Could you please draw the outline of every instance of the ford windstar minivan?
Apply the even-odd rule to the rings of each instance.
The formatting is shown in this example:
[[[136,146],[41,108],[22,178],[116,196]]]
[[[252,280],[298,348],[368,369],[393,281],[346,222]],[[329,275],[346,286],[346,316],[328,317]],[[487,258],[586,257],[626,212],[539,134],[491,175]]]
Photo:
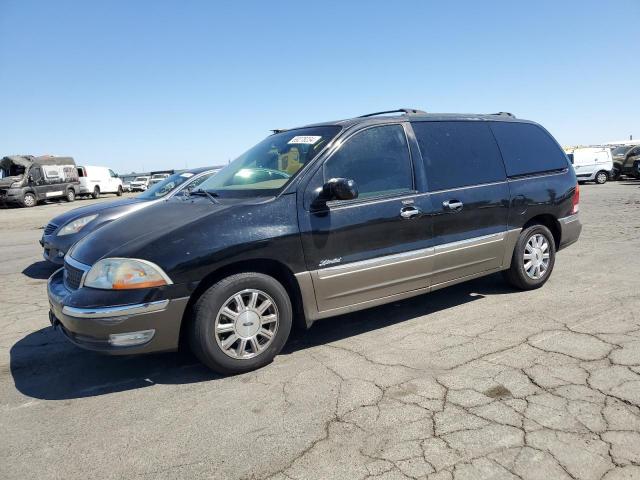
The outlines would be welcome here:
[[[184,337],[202,363],[221,373],[246,372],[269,363],[285,345],[294,320],[308,326],[316,320],[399,300],[500,271],[511,285],[523,290],[541,287],[552,274],[557,252],[577,240],[580,233],[579,190],[574,172],[563,150],[548,132],[538,124],[503,113],[490,115],[428,114],[412,108],[276,131],[191,192],[111,222],[85,237],[66,254],[64,266],[49,279],[50,320],[74,343],[84,348],[118,355],[176,350]]]

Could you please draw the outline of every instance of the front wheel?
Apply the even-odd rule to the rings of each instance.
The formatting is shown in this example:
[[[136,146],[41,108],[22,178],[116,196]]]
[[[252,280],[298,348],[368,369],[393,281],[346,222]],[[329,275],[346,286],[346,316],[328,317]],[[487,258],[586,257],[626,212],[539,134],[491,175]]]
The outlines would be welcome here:
[[[595,182],[598,184],[605,184],[608,179],[608,175],[605,171],[601,171],[597,173],[595,177]]]
[[[100,189],[96,186],[93,191],[91,195],[93,199],[98,199],[100,196]]]
[[[68,189],[67,192],[66,196],[66,200],[69,202],[71,202],[75,201],[76,197],[75,191],[72,189]]]
[[[521,290],[531,290],[541,287],[548,279],[554,267],[556,250],[553,236],[547,227],[543,225],[533,225],[522,231],[516,244],[512,257],[510,268],[502,273],[508,283]]]
[[[37,199],[34,193],[30,192],[28,192],[23,195],[22,205],[25,207],[29,207],[27,208],[34,207],[37,203]]]
[[[286,289],[274,278],[260,273],[250,272],[232,275],[219,281],[203,293],[194,305],[190,336],[190,344],[195,355],[209,368],[223,374],[235,374],[254,370],[270,363],[283,347],[287,340],[292,326],[292,305]]]

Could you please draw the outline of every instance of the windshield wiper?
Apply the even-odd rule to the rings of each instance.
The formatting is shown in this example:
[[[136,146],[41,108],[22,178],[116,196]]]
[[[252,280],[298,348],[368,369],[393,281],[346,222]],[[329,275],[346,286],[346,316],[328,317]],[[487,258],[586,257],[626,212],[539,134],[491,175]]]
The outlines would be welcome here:
[[[219,195],[200,188],[189,192],[189,195],[192,195],[205,196],[210,199],[212,203],[217,204],[221,203],[215,198]]]

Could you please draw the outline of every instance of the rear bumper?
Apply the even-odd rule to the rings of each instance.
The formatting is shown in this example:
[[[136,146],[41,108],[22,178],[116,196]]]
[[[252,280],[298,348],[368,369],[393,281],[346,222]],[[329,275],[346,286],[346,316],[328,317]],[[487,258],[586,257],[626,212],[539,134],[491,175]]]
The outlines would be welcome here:
[[[50,277],[48,284],[48,294],[50,306],[49,318],[54,327],[59,327],[63,334],[74,344],[85,349],[115,355],[136,354],[175,350],[178,348],[181,322],[189,298],[169,299],[132,305],[123,305],[92,307],[71,306],[65,305],[65,301],[72,293],[63,283],[63,270],[59,269]],[[149,336],[140,343],[123,346],[119,343],[125,334],[143,334]]]
[[[569,216],[559,219],[561,234],[560,244],[558,250],[562,249],[576,242],[580,235],[582,229],[582,225],[579,219],[579,214]]]

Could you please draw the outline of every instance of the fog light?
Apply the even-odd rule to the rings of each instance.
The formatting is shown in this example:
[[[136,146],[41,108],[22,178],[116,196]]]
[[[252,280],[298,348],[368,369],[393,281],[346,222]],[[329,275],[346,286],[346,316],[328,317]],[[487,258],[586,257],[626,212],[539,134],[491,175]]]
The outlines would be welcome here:
[[[133,346],[143,344],[151,340],[155,334],[155,330],[146,330],[142,331],[125,333],[117,334],[109,334],[109,343],[113,346]]]
[[[62,258],[65,256],[65,253],[61,251],[58,251],[57,256],[57,257]]]

